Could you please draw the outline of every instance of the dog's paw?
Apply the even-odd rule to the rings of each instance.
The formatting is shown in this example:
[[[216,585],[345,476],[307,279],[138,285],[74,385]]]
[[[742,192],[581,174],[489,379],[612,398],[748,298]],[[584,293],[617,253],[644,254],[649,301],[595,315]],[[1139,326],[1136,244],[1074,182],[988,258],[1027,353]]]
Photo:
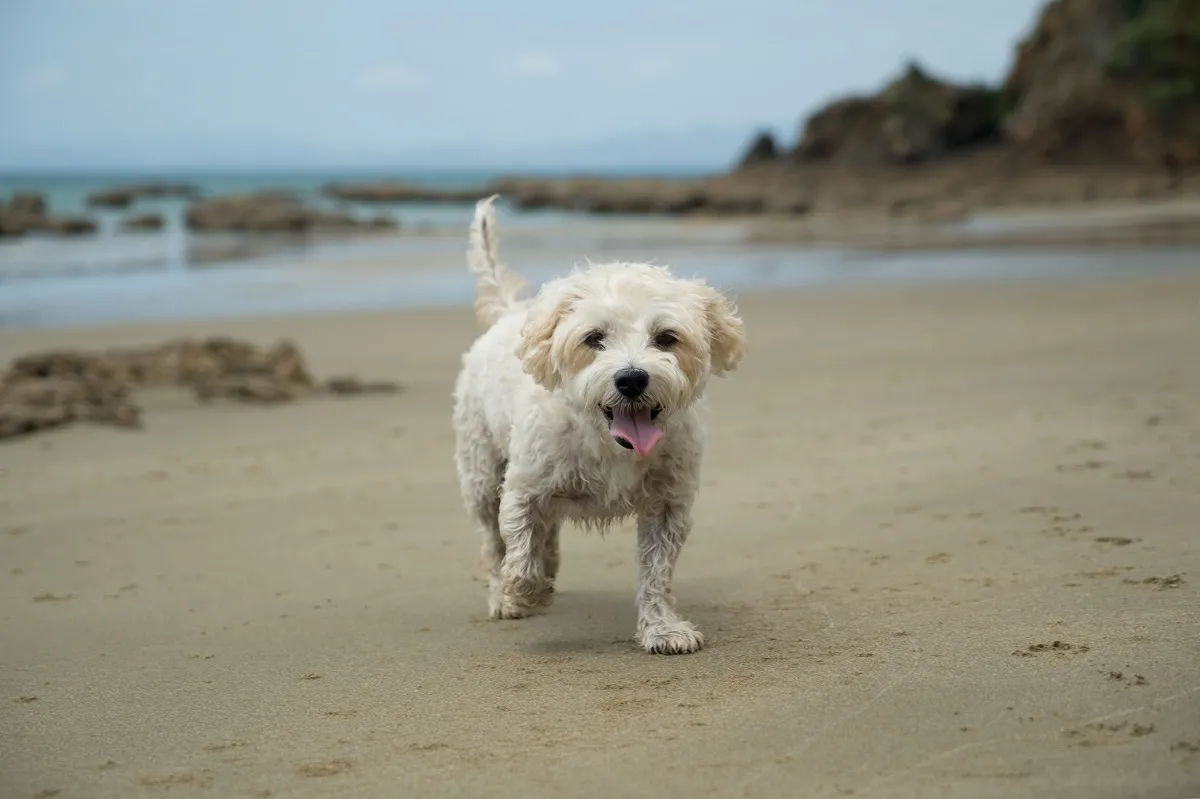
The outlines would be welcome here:
[[[685,654],[698,651],[703,647],[704,637],[691,623],[681,620],[658,622],[644,626],[639,633],[640,643],[645,651],[652,654]]]
[[[539,579],[520,574],[506,575],[501,587],[501,591],[523,604],[533,607],[547,607],[553,602],[554,585],[552,580]]]
[[[501,596],[495,596],[489,599],[489,618],[495,620],[521,619],[534,614],[537,610],[511,597]]]

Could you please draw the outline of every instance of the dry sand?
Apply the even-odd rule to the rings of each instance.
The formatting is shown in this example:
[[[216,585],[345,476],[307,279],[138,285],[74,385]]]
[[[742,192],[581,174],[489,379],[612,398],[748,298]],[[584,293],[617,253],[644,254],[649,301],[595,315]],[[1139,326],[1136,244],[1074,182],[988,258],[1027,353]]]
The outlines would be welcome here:
[[[742,298],[753,350],[741,370],[711,389],[711,443],[695,529],[676,579],[680,607],[707,633],[709,647],[692,657],[649,657],[633,647],[635,559],[628,529],[602,539],[567,530],[559,597],[547,616],[519,622],[485,622],[475,534],[459,502],[451,459],[448,397],[459,354],[475,332],[466,310],[0,333],[0,358],[51,345],[139,344],[183,333],[224,332],[264,341],[294,335],[319,373],[350,372],[402,380],[408,389],[395,397],[302,403],[282,408],[198,407],[180,394],[147,396],[147,431],[129,432],[82,426],[0,447],[0,797],[124,797],[697,796],[730,797],[1190,797],[1200,792],[1200,278],[861,289]]]

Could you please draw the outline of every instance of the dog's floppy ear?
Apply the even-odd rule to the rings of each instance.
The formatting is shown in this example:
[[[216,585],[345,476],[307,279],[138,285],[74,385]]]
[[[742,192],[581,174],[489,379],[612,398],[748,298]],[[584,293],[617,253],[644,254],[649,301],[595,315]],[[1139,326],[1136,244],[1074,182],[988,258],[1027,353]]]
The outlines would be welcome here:
[[[559,288],[546,286],[532,302],[516,353],[522,361],[524,370],[538,383],[552,392],[560,383],[560,377],[553,351],[553,336],[559,324],[577,297]]]
[[[746,346],[744,324],[735,307],[721,292],[707,285],[702,285],[701,289],[705,304],[705,319],[708,332],[712,367],[713,373],[719,375],[735,369],[743,357]]]

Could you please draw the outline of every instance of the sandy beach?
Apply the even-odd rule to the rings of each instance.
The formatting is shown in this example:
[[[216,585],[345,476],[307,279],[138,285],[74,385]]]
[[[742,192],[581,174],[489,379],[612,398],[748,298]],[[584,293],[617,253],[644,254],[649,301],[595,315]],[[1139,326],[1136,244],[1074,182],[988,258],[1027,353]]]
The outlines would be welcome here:
[[[741,297],[752,348],[742,368],[709,392],[710,443],[695,528],[675,580],[681,609],[707,634],[708,647],[691,657],[648,657],[633,645],[636,556],[628,527],[604,538],[567,530],[558,599],[546,616],[518,622],[487,622],[476,535],[459,501],[452,463],[448,397],[460,354],[476,332],[467,309],[0,331],[0,359],[45,347],[134,345],[183,334],[226,333],[263,341],[292,336],[320,374],[351,372],[401,381],[406,389],[394,397],[307,401],[279,408],[208,405],[168,390],[143,395],[147,428],[139,433],[82,425],[0,446],[0,795],[7,797],[711,796],[716,797],[1190,797],[1200,795],[1200,383],[1200,277],[1158,277],[836,288]]]

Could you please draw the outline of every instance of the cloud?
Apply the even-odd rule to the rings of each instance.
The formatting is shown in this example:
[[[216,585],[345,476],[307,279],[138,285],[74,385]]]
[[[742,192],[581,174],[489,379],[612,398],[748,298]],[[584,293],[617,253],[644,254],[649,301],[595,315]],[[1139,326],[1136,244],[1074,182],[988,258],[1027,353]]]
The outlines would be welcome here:
[[[413,89],[424,85],[426,81],[424,75],[417,71],[406,66],[395,64],[383,64],[364,70],[354,77],[354,86],[361,91],[369,93],[383,93]]]
[[[47,65],[30,70],[20,76],[17,81],[17,86],[23,91],[30,93],[39,93],[51,90],[63,84],[66,79],[66,73],[62,67],[55,65]]]
[[[540,51],[527,51],[517,56],[508,66],[508,71],[519,77],[533,79],[542,79],[558,77],[562,72],[562,65],[559,59],[551,54]]]

